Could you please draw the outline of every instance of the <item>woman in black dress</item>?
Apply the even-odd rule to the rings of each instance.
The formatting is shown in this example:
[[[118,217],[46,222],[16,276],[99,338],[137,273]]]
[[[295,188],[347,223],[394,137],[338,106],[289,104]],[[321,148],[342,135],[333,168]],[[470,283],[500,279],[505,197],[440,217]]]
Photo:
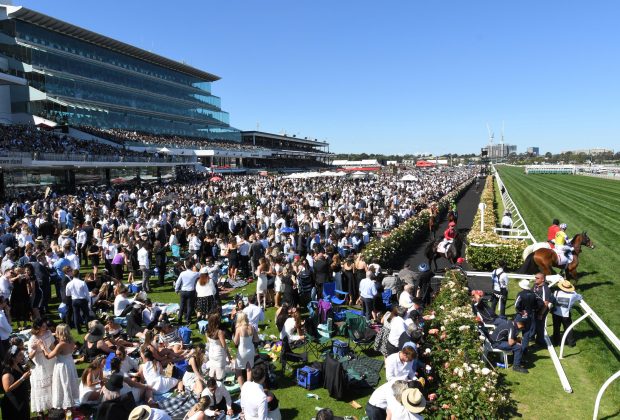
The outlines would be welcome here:
[[[31,302],[29,290],[30,280],[28,276],[23,268],[19,268],[15,270],[17,274],[14,278],[13,287],[10,298],[11,316],[12,320],[17,322],[19,328],[25,328],[25,323],[29,320],[29,316],[31,311]]]
[[[236,239],[233,236],[230,240],[227,246],[228,268],[228,274],[230,279],[236,279],[237,271],[239,264],[239,262]]]
[[[354,261],[352,256],[348,256],[345,261],[342,268],[343,279],[342,286],[344,291],[348,293],[346,300],[345,305],[349,305],[355,302],[356,298],[355,291]]]
[[[4,391],[4,396],[0,403],[0,407],[3,419],[25,420],[30,418],[30,383],[29,379],[31,371],[21,366],[25,361],[24,353],[16,346],[11,346],[8,352],[3,366],[2,375],[2,387]]]

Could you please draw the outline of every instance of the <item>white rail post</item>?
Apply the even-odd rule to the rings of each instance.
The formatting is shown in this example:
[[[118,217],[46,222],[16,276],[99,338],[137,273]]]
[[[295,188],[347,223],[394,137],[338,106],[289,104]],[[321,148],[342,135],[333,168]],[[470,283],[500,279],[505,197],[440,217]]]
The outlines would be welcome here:
[[[480,231],[483,232],[484,230],[484,211],[486,207],[486,204],[481,202],[480,204],[479,202],[479,208],[481,215]]]
[[[606,381],[603,385],[599,391],[596,398],[594,410],[593,415],[593,420],[597,420],[598,418],[598,413],[601,400],[604,393],[608,386],[615,380],[619,377],[620,377],[620,370],[619,370]]]

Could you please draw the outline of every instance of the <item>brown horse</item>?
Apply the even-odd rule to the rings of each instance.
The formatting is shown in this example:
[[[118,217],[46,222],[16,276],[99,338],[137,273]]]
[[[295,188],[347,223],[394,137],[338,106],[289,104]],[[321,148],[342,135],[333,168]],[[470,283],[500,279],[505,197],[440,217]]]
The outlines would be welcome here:
[[[553,274],[553,267],[559,268],[564,271],[567,278],[577,279],[577,269],[579,262],[579,256],[583,246],[594,249],[595,245],[588,236],[586,231],[582,233],[575,235],[571,243],[574,249],[573,254],[573,260],[568,265],[558,266],[558,257],[555,251],[549,248],[540,248],[527,256],[519,272],[529,274],[534,274],[539,271],[547,275]]]

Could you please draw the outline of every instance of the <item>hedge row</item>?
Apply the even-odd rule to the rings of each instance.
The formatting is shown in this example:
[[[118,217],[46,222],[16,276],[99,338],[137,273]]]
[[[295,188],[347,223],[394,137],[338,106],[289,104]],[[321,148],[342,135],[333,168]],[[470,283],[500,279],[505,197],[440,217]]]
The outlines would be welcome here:
[[[494,370],[487,367],[482,359],[481,337],[477,329],[477,322],[472,312],[466,278],[460,271],[454,270],[446,272],[446,277],[431,307],[435,318],[429,321],[424,353],[433,369],[434,394],[429,395],[429,406],[425,413],[425,418],[442,419],[495,419],[504,418],[517,407],[510,396],[510,392],[499,374]]]
[[[503,239],[497,235],[493,229],[498,225],[495,210],[496,206],[493,177],[489,175],[486,180],[485,187],[481,197],[481,203],[487,204],[484,210],[484,232],[480,231],[481,216],[482,214],[479,208],[474,218],[472,228],[468,235],[469,246],[467,246],[466,255],[468,264],[476,270],[489,271],[496,269],[500,260],[504,260],[507,264],[508,269],[511,271],[518,269],[522,264],[522,255],[523,251],[527,245],[525,241]],[[471,244],[483,244],[492,246],[476,246]]]
[[[374,238],[368,243],[362,252],[365,261],[369,263],[377,263],[382,266],[395,266],[400,258],[404,255],[423,238],[428,232],[428,224],[430,216],[430,210],[424,209],[394,229],[386,236]],[[440,214],[447,211],[451,201],[456,200],[462,196],[466,189],[470,186],[474,179],[473,178],[460,185],[451,192],[438,201],[438,205]]]

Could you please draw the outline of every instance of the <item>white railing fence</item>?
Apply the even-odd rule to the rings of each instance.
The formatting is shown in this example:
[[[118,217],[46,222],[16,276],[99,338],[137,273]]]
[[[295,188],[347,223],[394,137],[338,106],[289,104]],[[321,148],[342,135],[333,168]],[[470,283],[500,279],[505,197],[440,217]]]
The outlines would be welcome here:
[[[505,239],[525,239],[529,240],[533,243],[537,242],[531,233],[517,207],[507,190],[497,170],[493,165],[493,170],[495,178],[501,193],[502,201],[505,211],[510,211],[512,216],[513,223],[511,229],[496,228],[495,231],[501,237]]]

